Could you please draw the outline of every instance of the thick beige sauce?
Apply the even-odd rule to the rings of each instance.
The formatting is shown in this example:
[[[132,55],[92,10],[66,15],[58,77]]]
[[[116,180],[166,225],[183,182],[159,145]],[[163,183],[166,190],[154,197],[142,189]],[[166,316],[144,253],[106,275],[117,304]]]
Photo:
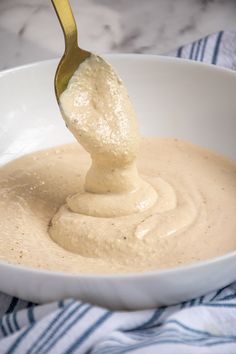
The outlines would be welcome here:
[[[235,216],[236,204],[236,165],[228,160],[206,150],[185,142],[172,139],[142,139],[137,165],[141,175],[154,186],[159,197],[156,205],[143,213],[111,218],[90,217],[89,230],[87,229],[88,217],[62,211],[63,220],[70,229],[72,224],[74,230],[82,230],[79,241],[76,232],[74,242],[78,246],[77,253],[73,253],[56,244],[49,236],[48,229],[52,217],[68,196],[82,191],[90,160],[88,154],[77,144],[60,147],[26,156],[9,163],[0,170],[0,258],[9,262],[52,270],[93,273],[107,273],[141,271],[152,269],[167,268],[213,257],[236,249],[236,220]],[[163,189],[163,184],[170,187]],[[166,194],[162,194],[162,190],[166,190]]]
[[[74,144],[32,154],[16,160],[2,167],[0,173],[0,258],[9,262],[52,270],[93,273],[115,273],[151,270],[171,267],[217,256],[236,249],[236,220],[234,216],[236,208],[236,164],[207,150],[176,139],[142,139],[139,150],[139,136],[134,112],[125,87],[109,65],[98,57],[93,56],[82,64],[71,80],[67,89],[61,97],[61,106],[67,126],[81,144]]]

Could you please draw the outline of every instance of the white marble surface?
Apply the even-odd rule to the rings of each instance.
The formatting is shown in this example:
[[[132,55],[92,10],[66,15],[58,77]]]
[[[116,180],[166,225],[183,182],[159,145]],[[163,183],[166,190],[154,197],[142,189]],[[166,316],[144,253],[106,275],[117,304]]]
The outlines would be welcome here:
[[[236,29],[236,0],[79,0],[70,0],[73,8],[79,29],[79,42],[82,47],[98,52],[125,52],[148,53],[163,53],[210,33],[223,29]],[[63,51],[63,36],[53,9],[50,0],[0,0],[0,42],[1,48],[0,69],[3,69],[26,63],[60,56]]]

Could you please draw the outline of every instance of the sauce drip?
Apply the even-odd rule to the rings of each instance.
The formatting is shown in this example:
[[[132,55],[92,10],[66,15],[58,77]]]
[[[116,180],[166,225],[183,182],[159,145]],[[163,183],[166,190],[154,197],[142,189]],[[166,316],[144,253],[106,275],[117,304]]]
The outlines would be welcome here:
[[[126,89],[121,80],[110,65],[101,58],[95,55],[91,55],[79,67],[72,77],[67,88],[60,97],[60,105],[66,124],[75,137],[90,155],[92,162],[85,180],[84,192],[67,198],[67,205],[71,211],[82,214],[101,217],[112,217],[131,214],[143,211],[149,208],[156,202],[157,196],[152,186],[139,177],[136,165],[136,160],[140,140],[136,120],[135,113]]]

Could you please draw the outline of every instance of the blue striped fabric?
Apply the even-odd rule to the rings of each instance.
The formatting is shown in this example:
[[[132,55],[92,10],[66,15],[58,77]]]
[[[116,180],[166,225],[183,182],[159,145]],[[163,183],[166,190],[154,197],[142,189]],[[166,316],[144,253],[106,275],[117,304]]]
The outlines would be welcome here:
[[[236,283],[212,293],[177,305],[149,310],[129,312],[114,312],[72,299],[65,300],[54,303],[39,305],[17,299],[0,293],[0,354],[70,354],[74,353],[101,354],[129,353],[192,354],[236,354]],[[186,58],[224,66],[229,68],[236,69],[236,32],[218,32],[217,33],[180,48],[171,54],[181,58]]]
[[[149,310],[129,312],[115,312],[70,299],[63,302],[41,305],[29,304],[20,300],[3,295],[6,310],[1,319],[0,340],[0,353],[15,354],[39,354],[56,353],[60,354],[83,353],[97,354],[116,353],[159,353],[179,353],[183,354],[196,353],[232,353],[236,354],[236,283],[215,292],[178,305]],[[17,305],[26,308],[17,311]],[[8,312],[10,307],[13,312]]]
[[[186,45],[179,48],[175,51],[167,54],[173,56],[180,58],[190,59],[204,62],[210,64],[214,64],[236,70],[236,35],[235,31],[220,31],[220,32],[206,37]]]

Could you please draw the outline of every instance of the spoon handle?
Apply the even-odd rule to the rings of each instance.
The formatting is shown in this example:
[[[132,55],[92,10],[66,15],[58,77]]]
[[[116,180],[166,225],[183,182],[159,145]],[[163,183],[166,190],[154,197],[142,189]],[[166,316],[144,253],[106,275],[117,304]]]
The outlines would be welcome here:
[[[77,29],[75,19],[73,15],[69,0],[51,0],[57,15],[64,34],[65,44],[65,53],[70,51],[72,49],[78,47],[77,40]]]

